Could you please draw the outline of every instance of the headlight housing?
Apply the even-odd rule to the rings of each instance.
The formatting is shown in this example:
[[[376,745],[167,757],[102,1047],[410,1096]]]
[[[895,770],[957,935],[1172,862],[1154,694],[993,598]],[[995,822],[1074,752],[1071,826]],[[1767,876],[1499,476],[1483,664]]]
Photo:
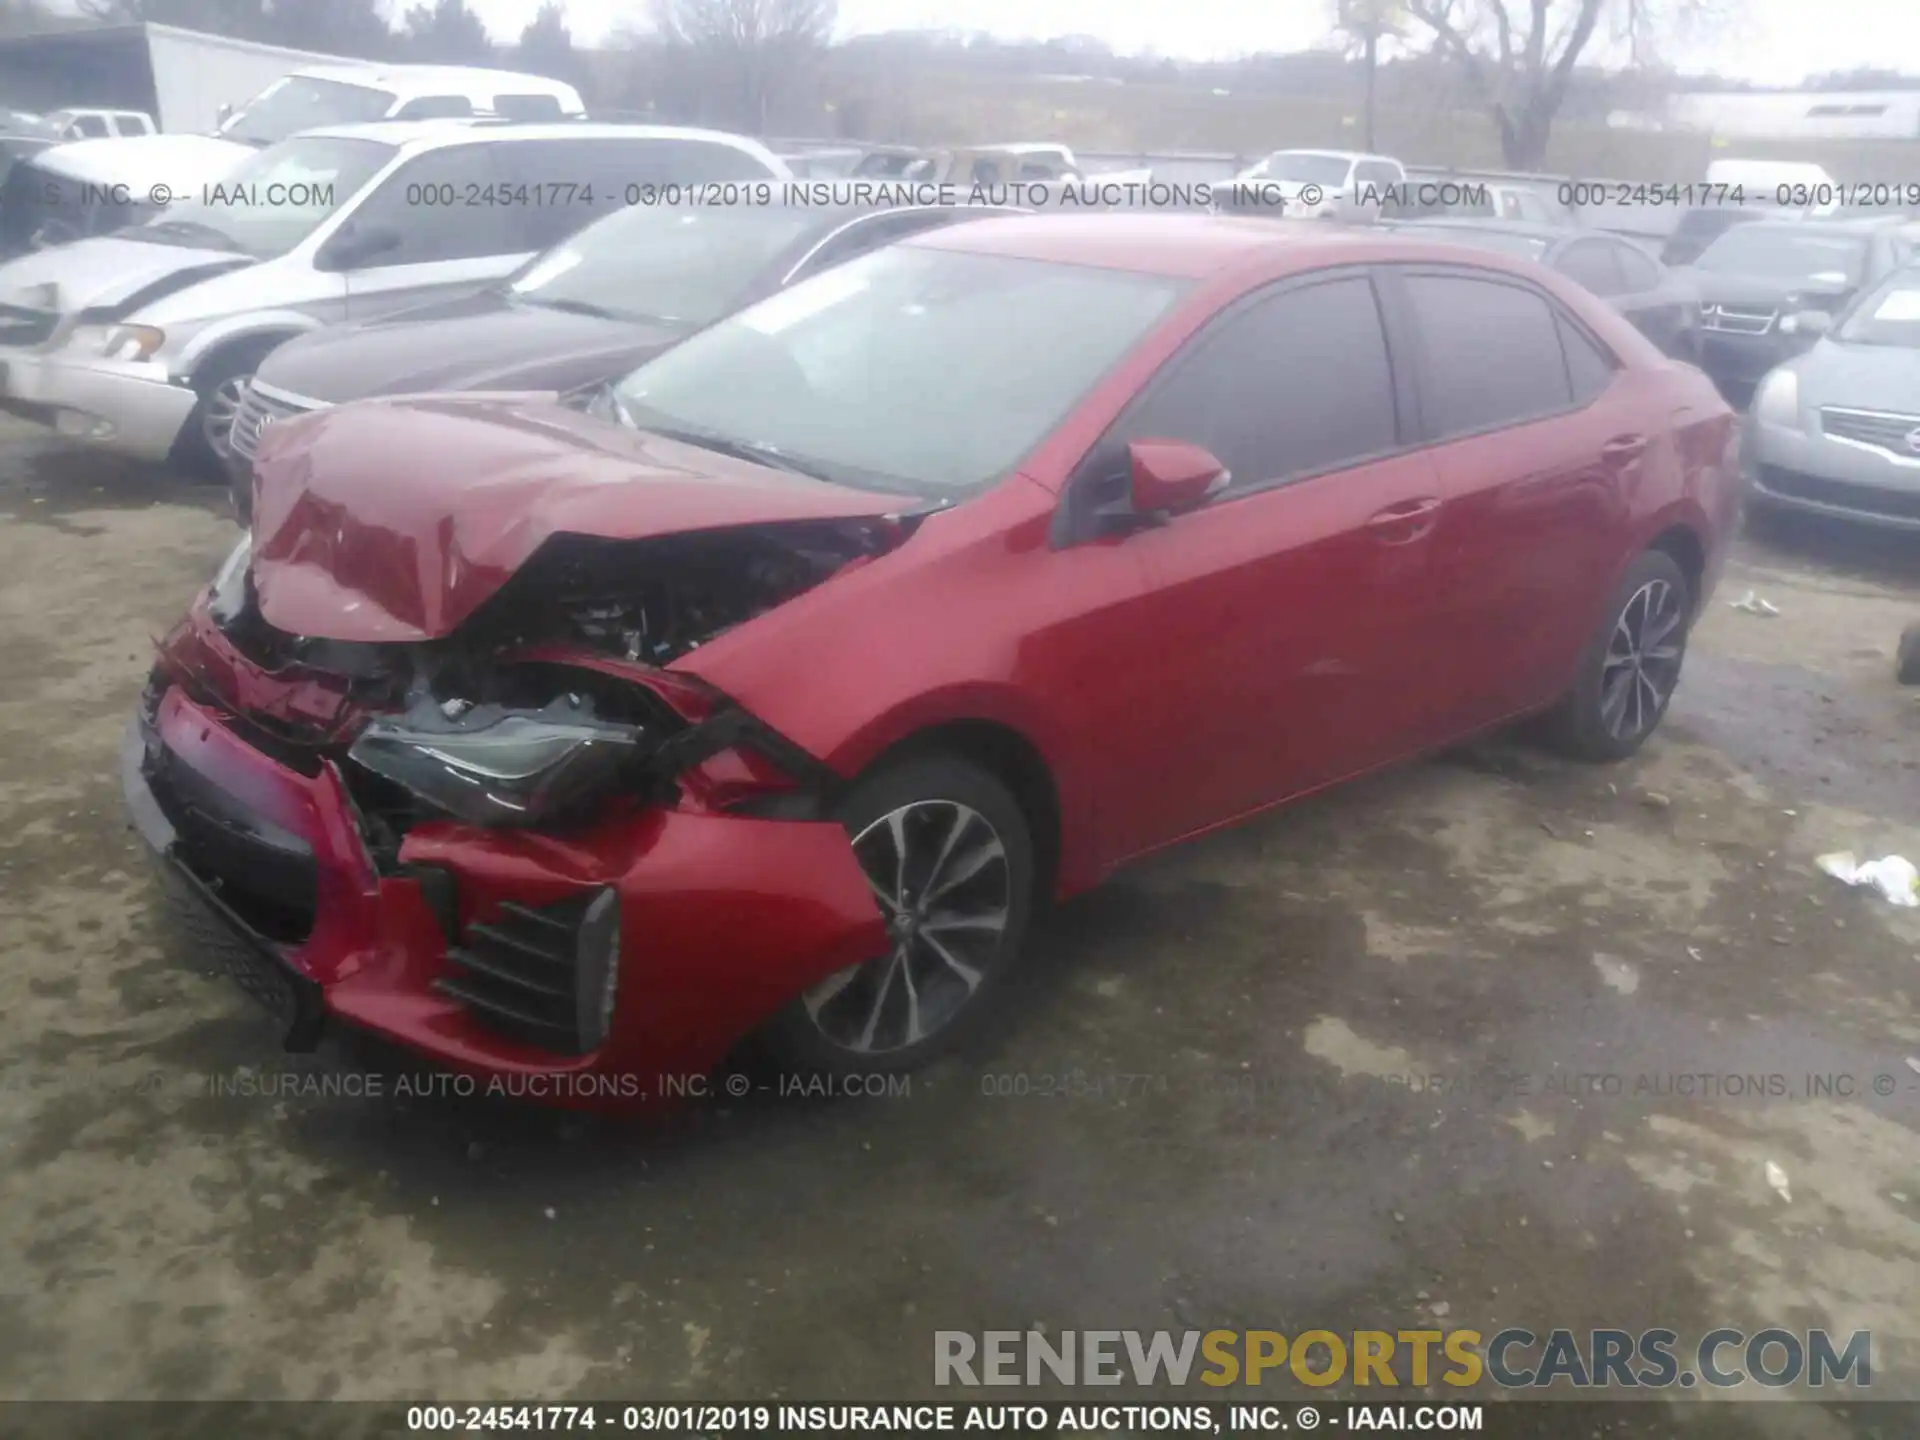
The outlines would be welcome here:
[[[1761,423],[1783,428],[1801,429],[1797,373],[1790,368],[1782,367],[1772,371],[1762,380],[1755,393],[1753,404],[1754,418]]]
[[[492,704],[467,707],[463,702],[417,705],[405,716],[372,720],[349,750],[350,761],[399,785],[428,804],[466,823],[487,828],[536,825],[582,810],[607,792],[644,757],[641,727],[603,722],[575,699],[560,699],[540,711],[512,710]]]
[[[68,340],[72,348],[104,358],[125,361],[143,361],[150,358],[165,341],[165,332],[154,326],[123,324],[88,324],[75,327]]]
[[[208,610],[217,624],[226,625],[239,615],[245,604],[247,583],[251,559],[252,540],[250,535],[240,541],[222,564],[209,589]]]

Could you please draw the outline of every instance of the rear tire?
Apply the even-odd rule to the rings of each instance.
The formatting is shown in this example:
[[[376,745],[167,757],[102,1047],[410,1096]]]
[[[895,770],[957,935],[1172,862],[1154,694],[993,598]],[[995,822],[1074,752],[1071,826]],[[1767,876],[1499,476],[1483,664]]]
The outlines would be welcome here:
[[[1628,568],[1607,602],[1601,623],[1583,651],[1574,685],[1549,717],[1549,731],[1557,747],[1574,758],[1594,762],[1618,761],[1636,753],[1663,719],[1679,679],[1692,615],[1693,596],[1686,576],[1673,558],[1660,550],[1643,552]]]
[[[771,1021],[762,1037],[775,1062],[803,1073],[839,1076],[912,1071],[953,1046],[991,1014],[1006,977],[1017,963],[1032,913],[1035,860],[1028,820],[1006,785],[983,767],[954,755],[930,754],[891,764],[854,784],[839,813],[889,924],[890,951],[825,979],[796,998]]]

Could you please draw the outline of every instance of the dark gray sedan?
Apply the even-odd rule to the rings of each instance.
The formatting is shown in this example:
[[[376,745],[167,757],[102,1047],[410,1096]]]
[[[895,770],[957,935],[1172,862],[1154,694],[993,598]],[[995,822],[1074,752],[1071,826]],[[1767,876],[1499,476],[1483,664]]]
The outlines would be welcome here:
[[[1920,531],[1920,267],[1898,271],[1867,292],[1830,324],[1825,316],[1802,315],[1800,325],[1821,334],[1811,349],[1771,371],[1758,385],[1746,424],[1742,452],[1750,483],[1749,504],[1766,510],[1812,512],[1885,527]]]
[[[280,346],[260,365],[238,411],[231,434],[230,474],[236,511],[250,511],[252,458],[263,427],[293,415],[372,396],[465,390],[580,391],[621,375],[727,313],[803,279],[909,235],[970,218],[1014,212],[983,206],[657,206],[623,209],[580,231],[492,289],[414,309],[371,323],[324,328]]]
[[[1614,307],[1666,354],[1697,364],[1701,353],[1700,306],[1695,289],[1633,242],[1603,232],[1513,221],[1460,218],[1410,220],[1395,229],[1530,257],[1569,277]]]

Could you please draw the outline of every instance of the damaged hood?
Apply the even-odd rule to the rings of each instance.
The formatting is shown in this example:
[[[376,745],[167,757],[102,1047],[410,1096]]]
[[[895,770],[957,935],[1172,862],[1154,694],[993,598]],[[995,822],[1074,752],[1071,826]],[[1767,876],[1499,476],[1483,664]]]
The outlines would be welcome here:
[[[516,303],[498,290],[478,292],[367,324],[325,327],[282,346],[265,360],[256,376],[262,383],[330,405],[378,395],[418,394],[431,391],[564,391],[628,372],[681,337],[680,331]]]
[[[441,638],[460,626],[554,535],[567,534],[622,540],[776,523],[874,518],[920,507],[912,498],[839,486],[746,462],[589,417],[556,404],[552,396],[493,394],[364,401],[276,424],[255,458],[253,580],[260,611],[269,624],[291,635],[357,642],[402,642]]]
[[[0,304],[68,315],[83,310],[119,307],[138,296],[146,297],[158,287],[177,290],[205,278],[255,264],[252,257],[221,251],[142,242],[118,237],[96,237],[37,251],[0,265]]]

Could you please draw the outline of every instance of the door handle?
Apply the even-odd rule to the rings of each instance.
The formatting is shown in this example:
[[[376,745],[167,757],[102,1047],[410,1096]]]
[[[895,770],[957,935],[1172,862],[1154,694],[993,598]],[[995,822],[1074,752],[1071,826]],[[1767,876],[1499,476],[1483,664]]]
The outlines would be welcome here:
[[[1438,497],[1423,497],[1384,508],[1369,518],[1366,523],[1367,529],[1378,532],[1390,532],[1379,537],[1387,543],[1403,543],[1420,537],[1431,529],[1442,502]]]
[[[1616,437],[1603,445],[1601,451],[1602,460],[1611,465],[1623,465],[1639,458],[1647,448],[1648,441],[1645,435],[1634,434]]]

